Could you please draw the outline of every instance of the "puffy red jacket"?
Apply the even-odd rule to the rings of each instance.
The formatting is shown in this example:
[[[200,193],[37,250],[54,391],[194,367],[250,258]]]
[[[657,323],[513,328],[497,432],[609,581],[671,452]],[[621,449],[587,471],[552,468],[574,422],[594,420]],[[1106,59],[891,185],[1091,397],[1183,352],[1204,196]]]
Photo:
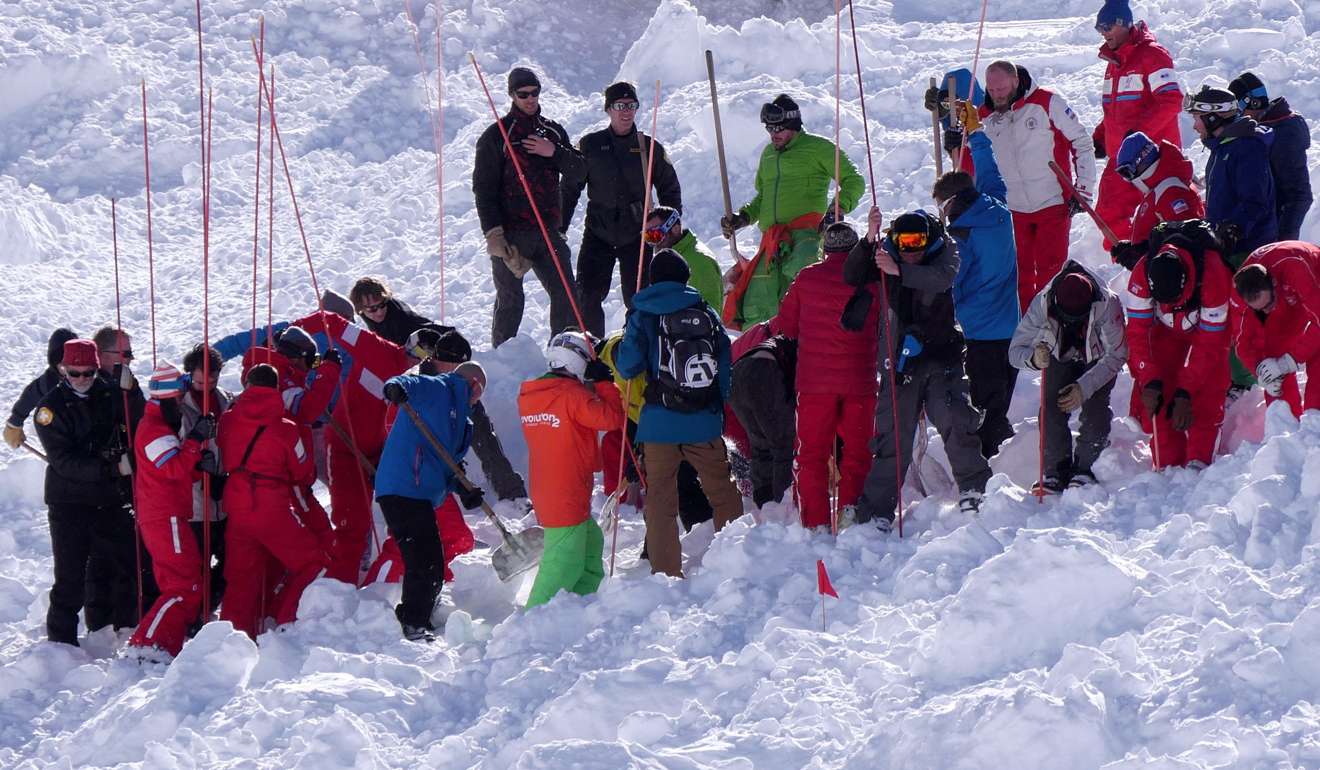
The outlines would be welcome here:
[[[234,406],[221,417],[217,438],[223,458],[224,468],[230,475],[224,494],[224,506],[231,517],[277,515],[289,510],[293,502],[293,488],[311,484],[315,478],[315,468],[312,462],[310,448],[302,439],[299,425],[284,417],[285,409],[279,392],[272,388],[250,386],[237,399]]]
[[[1132,184],[1145,195],[1134,214],[1130,241],[1139,242],[1147,240],[1152,229],[1161,222],[1204,218],[1204,204],[1200,195],[1192,186],[1193,166],[1176,146],[1165,141],[1160,143],[1160,159]]]
[[[243,357],[243,369],[245,373],[255,364],[266,363],[276,367],[280,380],[280,391],[288,417],[301,425],[310,426],[324,415],[338,387],[340,366],[333,362],[323,362],[317,369],[317,375],[309,386],[307,382],[309,378],[308,373],[295,370],[287,357],[267,347],[256,347],[248,350]]]
[[[136,460],[135,482],[136,510],[141,521],[168,520],[172,515],[186,522],[192,518],[193,484],[202,474],[194,469],[201,458],[202,442],[190,439],[182,440],[166,422],[156,401],[148,401],[134,437]]]
[[[861,331],[845,331],[840,322],[843,311],[856,289],[845,282],[843,276],[847,252],[827,253],[824,260],[801,271],[790,286],[777,314],[770,322],[771,332],[799,340],[796,391],[806,393],[852,395],[873,395],[877,390],[876,364],[879,341],[879,301],[874,283],[863,289],[871,294],[870,310]]]
[[[1300,241],[1282,241],[1256,249],[1244,264],[1262,264],[1273,279],[1276,305],[1264,319],[1247,305],[1234,289],[1232,296],[1233,341],[1237,354],[1249,371],[1254,371],[1262,359],[1288,353],[1299,363],[1304,363],[1320,352],[1320,247]]]
[[[1182,295],[1172,303],[1157,303],[1151,298],[1146,275],[1146,258],[1142,258],[1132,270],[1125,298],[1130,367],[1139,388],[1160,377],[1161,365],[1167,363],[1156,360],[1156,338],[1177,337],[1190,345],[1185,365],[1180,368],[1174,386],[1196,394],[1205,383],[1217,381],[1214,372],[1227,368],[1230,337],[1228,329],[1229,301],[1232,279],[1229,270],[1217,252],[1207,250],[1199,268],[1189,252],[1174,246],[1165,246],[1179,254],[1190,276]]]
[[[1141,130],[1155,142],[1165,141],[1181,146],[1178,116],[1182,106],[1182,97],[1170,54],[1157,41],[1143,20],[1134,25],[1128,41],[1115,51],[1102,44],[1098,56],[1107,62],[1102,95],[1103,118],[1092,135],[1102,142],[1110,159],[1115,158],[1122,141],[1130,131]]]

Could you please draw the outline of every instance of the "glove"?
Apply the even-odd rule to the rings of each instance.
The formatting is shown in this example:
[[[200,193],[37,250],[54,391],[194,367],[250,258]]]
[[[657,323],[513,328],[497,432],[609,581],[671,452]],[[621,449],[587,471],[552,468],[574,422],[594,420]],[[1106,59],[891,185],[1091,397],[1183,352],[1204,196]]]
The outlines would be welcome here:
[[[1114,261],[1129,271],[1133,269],[1139,260],[1146,254],[1148,247],[1147,242],[1134,243],[1130,241],[1120,240],[1112,245],[1110,252]]]
[[[390,402],[396,404],[401,404],[408,401],[408,394],[401,384],[393,382],[385,384],[384,393],[385,398]]]
[[[191,440],[202,442],[209,440],[215,437],[216,433],[216,418],[210,415],[205,415],[198,418],[196,422],[192,427],[186,437]]]
[[[424,327],[411,332],[404,346],[406,352],[416,358],[425,360],[433,357],[441,338],[440,332],[432,328]]]
[[[211,487],[210,485],[211,498],[214,502],[218,502],[222,501],[225,487],[229,474],[217,473],[211,475]]]
[[[1076,197],[1070,197],[1068,200],[1068,214],[1070,218],[1080,213],[1083,213],[1085,210],[1080,200]]]
[[[948,114],[947,96],[947,91],[941,88],[935,87],[929,87],[924,94],[923,104],[926,110],[933,112],[938,110],[940,119],[944,117]]]
[[[982,124],[976,106],[969,102],[960,102],[958,106],[959,114],[962,123],[968,135],[980,129]]]
[[[946,152],[952,152],[959,149],[962,143],[962,135],[961,131],[950,129],[943,130],[943,147]]]
[[[1242,230],[1240,226],[1232,222],[1222,222],[1215,225],[1213,229],[1220,243],[1220,250],[1222,255],[1228,255],[1233,253],[1242,235]]]
[[[209,450],[204,450],[201,454],[201,458],[196,464],[195,469],[213,476],[221,472],[217,458],[214,452]]]
[[[1036,370],[1044,370],[1049,366],[1051,355],[1051,351],[1048,345],[1044,342],[1038,342],[1032,352],[1030,363]]]
[[[123,364],[116,364],[116,375],[121,389],[125,391],[131,391],[137,386],[137,382],[129,367]]]
[[[6,422],[3,431],[3,438],[6,444],[12,449],[18,449],[26,439],[22,426],[15,426]]]
[[[859,287],[854,292],[847,303],[840,319],[840,323],[843,329],[852,332],[858,332],[863,330],[867,318],[874,300],[871,292]]]
[[[321,357],[322,363],[332,363],[342,367],[343,360],[342,355],[338,349],[334,347],[330,347]]]
[[[1261,361],[1256,370],[1256,379],[1264,386],[1268,384],[1281,383],[1286,376],[1297,371],[1297,364],[1290,354],[1285,354],[1276,358],[1268,358]]]
[[[1107,153],[1103,141],[1099,138],[1093,135],[1093,140],[1094,154],[1096,158],[1102,160],[1107,158]]]
[[[114,471],[115,475],[123,477],[130,477],[133,473],[131,462],[128,453],[119,455],[118,461],[114,467]]]
[[[734,234],[737,230],[750,224],[750,219],[747,214],[742,211],[738,211],[730,216],[721,217],[720,224],[723,235],[727,238],[732,238]]]
[[[1277,398],[1281,397],[1284,381],[1283,377],[1266,383],[1264,382],[1261,383],[1262,388],[1266,394],[1273,398]]]
[[[1154,380],[1143,387],[1140,396],[1142,404],[1148,416],[1154,419],[1163,403],[1163,388],[1161,380]]]
[[[1186,431],[1192,426],[1192,405],[1190,393],[1183,389],[1177,389],[1174,394],[1168,410],[1168,416],[1175,431]]]
[[[506,266],[517,278],[521,279],[532,267],[531,261],[521,255],[517,248],[508,243],[502,226],[498,226],[485,233],[488,254],[502,260]]]
[[[457,493],[462,507],[467,510],[472,510],[480,507],[484,501],[483,490],[477,486],[470,489],[464,488],[460,488]]]
[[[584,381],[593,383],[613,381],[613,374],[609,366],[598,358],[587,363],[583,376]]]
[[[1065,412],[1073,412],[1081,408],[1084,400],[1083,392],[1079,384],[1075,383],[1071,383],[1063,388],[1060,392],[1057,401],[1058,408]]]

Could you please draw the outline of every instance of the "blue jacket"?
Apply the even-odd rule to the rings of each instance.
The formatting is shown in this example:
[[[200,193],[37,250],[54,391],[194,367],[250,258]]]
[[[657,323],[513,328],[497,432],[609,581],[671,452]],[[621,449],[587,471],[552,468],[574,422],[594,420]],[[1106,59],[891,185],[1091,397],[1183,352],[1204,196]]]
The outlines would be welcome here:
[[[1310,144],[1310,132],[1305,118],[1292,112],[1285,98],[1279,97],[1272,100],[1267,111],[1260,117],[1260,124],[1272,130],[1273,142],[1270,151],[1270,160],[1276,194],[1279,240],[1296,240],[1300,238],[1300,229],[1313,200],[1310,182],[1307,154]]]
[[[232,359],[240,359],[252,346],[253,330],[245,330],[225,337],[212,343],[212,347],[219,353],[223,361],[228,361]],[[272,323],[270,330],[270,337],[276,336],[290,325],[286,320]],[[267,330],[264,325],[256,328],[256,339],[258,345],[265,345],[267,341]]]
[[[1270,168],[1270,131],[1248,118],[1240,117],[1224,128],[1219,136],[1202,140],[1211,151],[1206,170],[1206,219],[1213,225],[1229,222],[1236,224],[1242,231],[1233,253],[1247,253],[1278,239],[1278,226],[1274,184]]]
[[[385,443],[375,480],[375,499],[389,495],[428,500],[434,506],[439,506],[452,490],[454,483],[453,473],[440,458],[409,416],[400,409]],[[456,463],[461,461],[469,447],[471,437],[469,385],[466,379],[453,373],[435,376],[419,375],[398,375],[386,382],[400,384],[409,395],[408,402]]]
[[[1012,215],[1006,205],[1006,187],[997,165],[989,138],[981,130],[970,134],[969,143],[976,174],[976,195],[967,205],[957,199],[950,205],[950,214],[957,214],[947,227],[957,243],[961,259],[959,269],[952,288],[957,318],[966,338],[972,340],[1003,340],[1012,338],[1019,319],[1017,258]]]
[[[718,316],[695,289],[672,280],[651,285],[633,296],[633,308],[626,317],[624,335],[615,353],[615,365],[620,375],[626,380],[644,372],[651,381],[657,376],[659,364],[659,316],[692,306],[704,307],[718,328],[723,328]],[[728,398],[731,382],[731,363],[730,344],[726,334],[718,334],[716,341],[720,403],[707,411],[688,413],[677,412],[658,404],[646,403],[642,409],[636,439],[641,442],[680,444],[702,443],[721,437],[723,430],[723,401]]]

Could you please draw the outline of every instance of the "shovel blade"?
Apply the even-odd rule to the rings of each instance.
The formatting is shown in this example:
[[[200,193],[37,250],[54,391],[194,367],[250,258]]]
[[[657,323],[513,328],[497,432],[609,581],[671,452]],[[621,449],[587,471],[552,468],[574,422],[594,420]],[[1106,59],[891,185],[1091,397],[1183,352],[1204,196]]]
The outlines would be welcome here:
[[[507,581],[536,566],[540,561],[544,548],[544,528],[534,526],[520,532],[510,534],[503,544],[494,550],[491,557],[493,566],[499,578],[503,581]]]

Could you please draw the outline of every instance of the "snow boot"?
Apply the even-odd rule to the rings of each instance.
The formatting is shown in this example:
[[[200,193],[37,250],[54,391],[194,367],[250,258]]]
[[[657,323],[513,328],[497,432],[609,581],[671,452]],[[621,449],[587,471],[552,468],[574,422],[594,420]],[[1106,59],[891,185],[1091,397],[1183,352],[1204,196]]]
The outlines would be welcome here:
[[[424,643],[434,643],[437,638],[433,628],[422,626],[402,625],[404,640],[415,642]]]
[[[1087,486],[1095,484],[1097,480],[1093,473],[1089,471],[1078,470],[1074,472],[1068,482],[1068,488],[1075,488]]]
[[[837,528],[840,533],[857,522],[857,505],[845,505],[841,507],[838,515]]]
[[[893,517],[882,516],[878,516],[873,519],[873,523],[882,535],[886,535],[893,531],[894,521]]]
[[[962,493],[959,502],[959,508],[961,513],[969,515],[975,515],[979,513],[983,495],[980,491],[971,490]]]
[[[1051,474],[1046,476],[1041,480],[1033,484],[1032,489],[1033,495],[1040,495],[1042,488],[1045,493],[1056,494],[1062,491],[1067,485],[1061,477],[1057,475]]]

